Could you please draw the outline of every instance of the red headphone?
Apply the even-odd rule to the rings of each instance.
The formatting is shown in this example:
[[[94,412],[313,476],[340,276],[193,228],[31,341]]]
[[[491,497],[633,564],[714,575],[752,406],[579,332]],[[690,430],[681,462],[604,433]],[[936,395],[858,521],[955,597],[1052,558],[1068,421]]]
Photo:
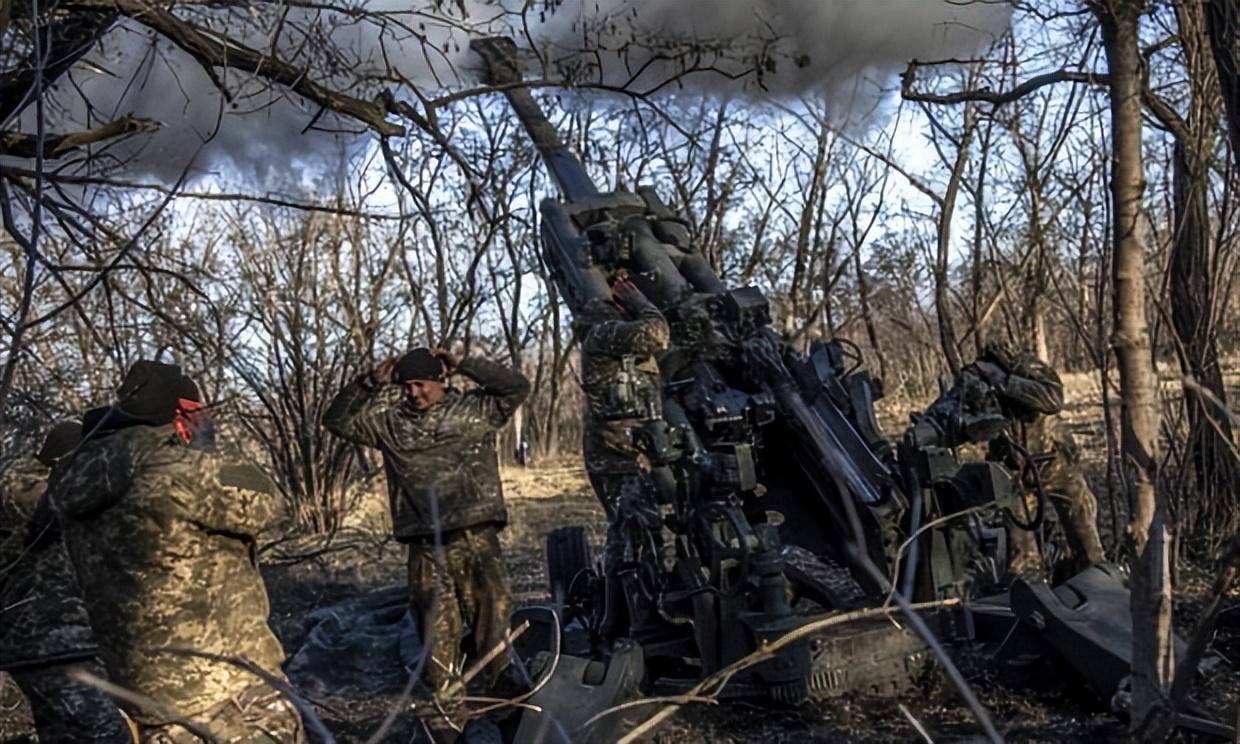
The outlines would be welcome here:
[[[173,423],[176,431],[187,444],[193,440],[195,431],[200,427],[207,416],[206,405],[200,402],[179,397],[178,404]]]

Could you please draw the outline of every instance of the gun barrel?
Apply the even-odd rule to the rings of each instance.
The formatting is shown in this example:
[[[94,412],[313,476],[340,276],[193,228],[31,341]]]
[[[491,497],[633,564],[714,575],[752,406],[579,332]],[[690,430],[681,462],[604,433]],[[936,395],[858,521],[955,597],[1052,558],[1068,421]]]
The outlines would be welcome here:
[[[572,201],[599,195],[599,191],[590,178],[582,162],[572,150],[564,144],[556,130],[532,96],[528,88],[521,86],[522,76],[516,60],[516,47],[512,40],[504,37],[489,37],[471,41],[471,48],[480,55],[486,65],[487,81],[490,85],[502,86],[502,90],[539,152],[566,199]]]

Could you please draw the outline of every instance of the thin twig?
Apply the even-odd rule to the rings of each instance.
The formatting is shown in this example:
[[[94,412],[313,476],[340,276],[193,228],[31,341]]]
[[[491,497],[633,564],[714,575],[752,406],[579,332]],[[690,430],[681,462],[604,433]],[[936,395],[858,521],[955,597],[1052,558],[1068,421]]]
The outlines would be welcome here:
[[[1220,559],[1216,576],[1204,610],[1195,627],[1185,654],[1175,672],[1168,698],[1168,704],[1174,714],[1178,714],[1182,709],[1196,675],[1198,667],[1213,635],[1217,619],[1221,609],[1221,600],[1235,580],[1240,569],[1240,536],[1235,536],[1231,541]]]
[[[927,744],[934,744],[933,740],[923,725],[911,712],[903,703],[899,703],[898,708],[905,717]]]
[[[160,646],[147,649],[152,653],[167,653],[175,655],[194,657],[230,665],[241,669],[257,677],[283,696],[296,708],[307,728],[313,730],[323,744],[334,744],[335,739],[318,716],[313,706],[294,690],[291,684],[279,676],[242,657],[217,654],[182,646]]]
[[[470,717],[476,717],[504,707],[522,705],[549,683],[557,668],[561,657],[561,631],[558,613],[548,608],[544,608],[550,612],[554,621],[553,634],[554,647],[551,664],[539,681],[526,692],[509,701],[503,703],[490,706],[471,712]],[[524,625],[528,626],[528,620]]]
[[[155,715],[168,724],[175,724],[208,743],[215,743],[220,741],[211,731],[148,697],[120,686],[98,677],[83,669],[73,669],[68,672],[68,676],[72,679],[100,690],[112,697]]]
[[[716,694],[724,688],[729,680],[738,673],[772,656],[781,649],[823,629],[851,621],[873,617],[887,616],[897,611],[896,607],[878,607],[853,611],[827,617],[805,624],[760,647],[746,656],[708,676],[682,696],[688,698],[702,697],[705,693]],[[661,710],[618,740],[617,744],[629,744],[650,732],[679,710],[680,705],[674,704]],[[905,606],[912,610],[950,607],[959,604],[959,599],[951,598]],[[590,720],[594,720],[605,714],[615,712],[616,708],[611,708]]]

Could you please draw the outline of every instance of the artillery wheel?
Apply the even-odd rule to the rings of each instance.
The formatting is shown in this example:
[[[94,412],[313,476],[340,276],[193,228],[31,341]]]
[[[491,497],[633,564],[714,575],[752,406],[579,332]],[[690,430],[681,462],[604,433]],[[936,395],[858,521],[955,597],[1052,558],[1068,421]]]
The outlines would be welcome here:
[[[781,547],[785,575],[797,597],[810,599],[825,609],[836,610],[847,610],[859,608],[865,603],[866,595],[862,587],[857,583],[848,569],[799,546],[786,544]]]

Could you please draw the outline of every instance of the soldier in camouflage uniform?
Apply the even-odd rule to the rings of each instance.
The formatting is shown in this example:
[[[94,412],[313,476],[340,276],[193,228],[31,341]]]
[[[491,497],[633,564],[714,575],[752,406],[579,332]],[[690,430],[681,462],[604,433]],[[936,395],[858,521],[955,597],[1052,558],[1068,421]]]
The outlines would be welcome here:
[[[1062,523],[1070,552],[1060,566],[1074,573],[1105,558],[1097,526],[1097,500],[1083,477],[1077,448],[1070,433],[1058,422],[1057,415],[1063,408],[1062,383],[1054,368],[1030,354],[1020,354],[1004,343],[993,341],[986,344],[978,360],[961,371],[979,378],[992,388],[1009,423],[1007,434],[990,442],[988,458],[1002,462],[1014,472],[1023,474],[1026,487],[1035,487],[1030,467],[1036,467],[1038,480]],[[1042,561],[1034,533],[1014,527],[1009,530],[1011,547],[1010,572],[1014,574],[1042,570]],[[1045,463],[1029,466],[1025,457],[1050,456]],[[1035,499],[1027,498],[1027,503],[1036,504]]]
[[[54,426],[36,458],[24,458],[9,465],[0,478],[0,592],[0,670],[8,671],[31,707],[37,736],[41,742],[132,742],[131,729],[111,697],[96,688],[69,678],[70,671],[81,670],[100,678],[107,678],[102,664],[96,657],[97,650],[78,583],[64,546],[59,525],[44,493],[49,469],[80,442],[81,425],[68,420]]]
[[[510,626],[510,590],[498,534],[507,521],[495,448],[495,435],[529,394],[529,382],[517,371],[481,358],[458,359],[447,351],[418,348],[398,359],[391,358],[345,387],[330,404],[323,424],[336,435],[382,452],[395,538],[408,545],[408,572],[411,608],[424,642],[423,681],[433,691],[441,714],[425,718],[437,740],[453,740],[460,726],[462,635],[467,626],[472,634],[468,652],[480,656],[504,642]],[[467,392],[444,386],[444,379],[456,372],[478,384]],[[494,685],[507,665],[507,654],[501,654],[487,670],[486,681]],[[405,388],[405,400],[393,406],[382,393],[393,384]]]
[[[586,400],[583,434],[583,452],[588,475],[608,517],[608,526],[604,550],[604,573],[611,578],[627,557],[625,532],[632,529],[650,539],[655,554],[662,546],[662,526],[658,506],[648,475],[649,464],[639,450],[634,436],[644,421],[662,417],[661,377],[655,356],[669,346],[669,326],[662,313],[625,277],[613,285],[614,303],[596,298],[579,312],[576,324],[581,334],[582,385]],[[613,605],[618,599],[614,587],[609,589],[608,603]],[[609,627],[616,622],[615,612],[608,611]]]
[[[194,383],[174,366],[149,361],[134,364],[118,391],[117,404],[88,412],[83,423],[87,438],[51,484],[50,495],[59,515],[111,682],[153,701],[153,705],[127,705],[144,742],[168,743],[198,741],[176,719],[188,719],[212,731],[221,742],[300,742],[301,720],[292,705],[254,675],[234,665],[160,649],[175,647],[210,654],[243,657],[274,676],[282,676],[283,649],[267,624],[268,599],[256,558],[256,534],[272,524],[282,507],[266,477],[252,467],[223,464],[214,452],[214,428]]]

